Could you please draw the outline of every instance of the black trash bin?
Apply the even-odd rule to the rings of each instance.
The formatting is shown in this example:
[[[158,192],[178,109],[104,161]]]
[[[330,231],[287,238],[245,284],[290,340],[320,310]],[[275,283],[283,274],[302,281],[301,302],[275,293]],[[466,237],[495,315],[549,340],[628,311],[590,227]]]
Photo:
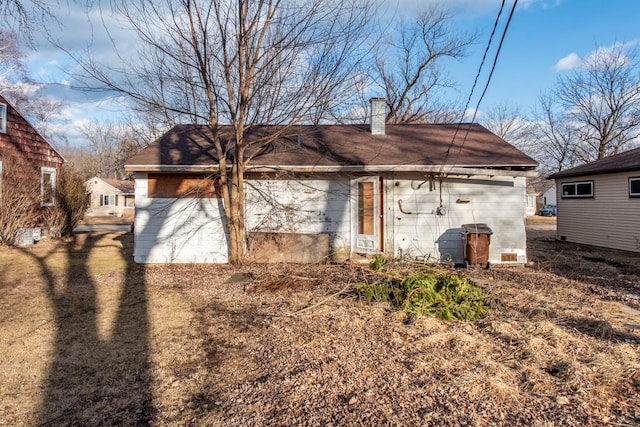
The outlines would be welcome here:
[[[486,268],[490,268],[489,255],[490,240],[492,233],[492,229],[483,223],[477,223],[475,224],[466,224],[462,225],[463,255],[465,266],[482,266]]]

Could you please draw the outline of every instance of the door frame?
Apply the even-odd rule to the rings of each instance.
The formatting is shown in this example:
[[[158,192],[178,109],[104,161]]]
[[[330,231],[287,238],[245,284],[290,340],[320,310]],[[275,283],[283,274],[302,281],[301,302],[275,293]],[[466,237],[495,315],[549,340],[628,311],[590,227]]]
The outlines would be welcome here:
[[[351,253],[372,254],[384,252],[385,233],[384,202],[385,198],[384,191],[384,177],[375,175],[355,178],[351,181],[351,196],[352,234]],[[373,192],[371,200],[373,212],[371,213],[372,221],[369,227],[372,227],[372,234],[360,234],[362,217],[361,209],[368,209],[368,206],[361,206],[361,203],[368,203],[368,201],[362,199],[360,192],[363,183],[373,183],[372,188]]]

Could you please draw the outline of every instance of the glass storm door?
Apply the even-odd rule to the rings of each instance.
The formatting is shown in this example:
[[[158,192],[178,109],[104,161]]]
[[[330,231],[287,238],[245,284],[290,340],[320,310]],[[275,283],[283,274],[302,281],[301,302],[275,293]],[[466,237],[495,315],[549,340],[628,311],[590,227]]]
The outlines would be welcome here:
[[[381,242],[382,217],[380,213],[381,199],[380,184],[382,180],[378,177],[369,177],[360,179],[355,182],[356,201],[356,217],[355,252],[364,253],[375,253],[382,251]]]

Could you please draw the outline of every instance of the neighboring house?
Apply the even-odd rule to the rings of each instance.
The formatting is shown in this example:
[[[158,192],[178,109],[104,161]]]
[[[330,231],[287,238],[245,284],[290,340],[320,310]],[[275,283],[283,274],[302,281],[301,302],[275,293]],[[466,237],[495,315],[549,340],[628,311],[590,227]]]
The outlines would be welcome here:
[[[526,189],[525,200],[525,204],[526,208],[525,213],[526,216],[535,216],[538,209],[537,204],[537,199],[539,195],[534,186],[529,180],[527,180]]]
[[[245,211],[249,258],[261,261],[289,261],[312,262],[326,259],[343,260],[357,254],[382,253],[386,255],[428,261],[463,262],[462,224],[485,223],[492,229],[489,259],[491,263],[526,263],[525,209],[526,177],[535,175],[536,162],[479,124],[384,125],[384,100],[374,99],[372,109],[382,113],[373,116],[371,125],[335,125],[279,127],[271,126],[253,127],[248,131],[247,138],[258,138],[282,131],[282,136],[254,157],[248,168],[244,187],[246,199]],[[208,126],[178,125],[126,162],[125,169],[135,173],[135,261],[141,263],[226,263],[228,251],[223,207],[215,179],[217,164],[212,131]],[[227,143],[232,129],[222,125],[219,130],[223,143]]]
[[[632,150],[553,174],[548,178],[555,179],[558,195],[558,204],[557,235],[560,240],[630,251],[640,252],[640,147]]]
[[[557,205],[556,192],[555,182],[543,178],[542,180],[537,180],[533,185],[534,189],[537,194],[536,211],[537,212],[543,207],[547,205]]]
[[[56,186],[61,176],[64,159],[29,123],[4,97],[0,96],[0,202],[9,212],[2,211],[4,221],[14,220],[4,215],[21,215],[17,212],[24,212],[25,204],[29,203],[36,208],[36,213],[27,217],[23,214],[18,220],[18,227],[40,227],[44,225],[43,211],[45,207],[56,205]]]
[[[85,184],[89,198],[89,207],[86,213],[87,216],[129,216],[133,217],[134,203],[134,183],[130,181],[101,178],[96,176],[86,181]]]

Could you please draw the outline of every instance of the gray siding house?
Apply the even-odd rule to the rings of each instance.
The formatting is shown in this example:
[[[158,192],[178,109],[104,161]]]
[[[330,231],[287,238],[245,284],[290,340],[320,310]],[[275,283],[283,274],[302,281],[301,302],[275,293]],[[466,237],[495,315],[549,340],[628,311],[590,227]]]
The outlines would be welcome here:
[[[333,125],[277,127],[273,126],[255,126],[247,129],[246,137],[260,140],[277,132],[281,137],[254,154],[245,178],[247,244],[249,257],[262,261],[313,262],[329,259],[344,260],[356,254],[376,254],[428,261],[462,263],[463,257],[462,224],[486,223],[492,230],[489,259],[491,263],[523,263],[527,261],[525,228],[526,194],[526,177],[535,175],[536,162],[516,148],[478,124],[446,124],[384,125],[384,114],[372,115],[372,125]],[[216,186],[217,161],[213,143],[213,130],[207,126],[178,125],[126,162],[125,169],[135,174],[135,261],[139,263],[226,263],[228,258],[224,211]],[[218,134],[225,144],[232,144],[232,128],[221,126]],[[372,100],[372,111],[384,110],[384,100]]]
[[[557,218],[557,235],[560,240],[630,251],[640,252],[640,147],[632,150],[550,175],[550,179],[556,180],[558,214]]]

